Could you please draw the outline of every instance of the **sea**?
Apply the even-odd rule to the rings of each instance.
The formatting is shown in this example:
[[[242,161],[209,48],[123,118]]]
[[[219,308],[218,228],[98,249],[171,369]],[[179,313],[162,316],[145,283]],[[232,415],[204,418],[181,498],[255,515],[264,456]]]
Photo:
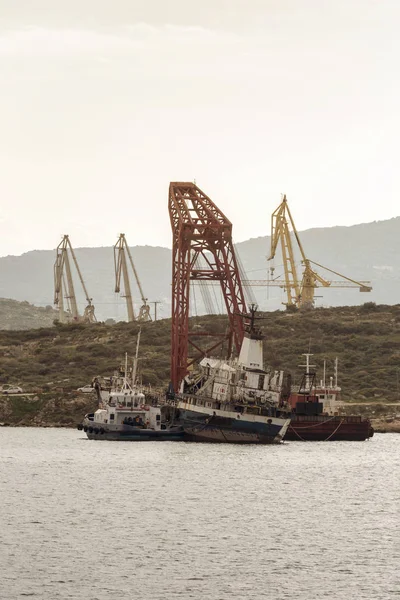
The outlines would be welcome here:
[[[289,442],[274,446],[213,445],[177,442],[124,442],[88,441],[83,433],[72,429],[0,428],[0,599],[30,598],[44,600],[88,599],[93,600],[170,600],[294,599],[299,600],[400,599],[400,434],[377,434],[367,442]]]

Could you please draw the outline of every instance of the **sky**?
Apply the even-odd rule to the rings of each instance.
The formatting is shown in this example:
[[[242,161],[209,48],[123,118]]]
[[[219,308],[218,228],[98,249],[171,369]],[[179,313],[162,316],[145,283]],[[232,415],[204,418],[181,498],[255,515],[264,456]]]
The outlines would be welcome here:
[[[398,29],[400,6],[397,0],[205,0],[195,3],[184,0],[0,0],[0,256],[56,247],[66,232],[74,246],[111,246],[124,231],[130,245],[172,246],[168,207],[169,181],[194,181],[232,221],[235,241],[270,234],[270,215],[285,192],[298,229],[354,224],[399,216],[400,173],[396,163],[400,130],[400,84],[399,79],[400,39]]]

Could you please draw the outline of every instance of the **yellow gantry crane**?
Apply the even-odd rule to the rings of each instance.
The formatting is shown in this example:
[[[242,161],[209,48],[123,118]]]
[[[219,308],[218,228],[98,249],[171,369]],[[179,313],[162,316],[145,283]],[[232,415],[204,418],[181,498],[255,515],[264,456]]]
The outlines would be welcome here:
[[[143,291],[132,257],[125,235],[121,233],[114,248],[115,282],[115,292],[119,294],[121,286],[121,277],[123,278],[124,286],[124,296],[126,301],[128,316],[128,322],[137,321],[142,322],[151,321],[150,310],[150,306],[147,302],[147,298],[144,297]],[[128,260],[132,269],[141,297],[143,303],[139,310],[137,317],[135,317],[133,301],[131,292],[131,288],[128,270]]]
[[[284,195],[282,202],[274,212],[271,219],[271,251],[268,260],[274,259],[280,241],[284,271],[284,280],[277,279],[267,280],[251,280],[243,281],[244,285],[271,285],[281,287],[285,289],[287,296],[286,306],[295,306],[299,308],[312,308],[314,304],[315,289],[319,287],[328,287],[353,288],[358,287],[360,292],[369,292],[373,289],[368,281],[357,281],[330,269],[306,257],[304,250],[288,206],[286,195]],[[292,229],[301,257],[304,268],[301,278],[297,274],[290,228]],[[319,267],[342,278],[342,281],[330,281],[318,274],[311,265]]]
[[[97,322],[92,301],[88,294],[77,260],[68,235],[64,235],[62,240],[57,247],[56,260],[54,266],[54,304],[59,308],[59,320],[61,323],[78,322],[92,323]],[[70,254],[74,264],[87,301],[83,316],[79,314],[71,270],[71,264],[69,256]],[[67,300],[67,310],[65,310],[64,300]]]

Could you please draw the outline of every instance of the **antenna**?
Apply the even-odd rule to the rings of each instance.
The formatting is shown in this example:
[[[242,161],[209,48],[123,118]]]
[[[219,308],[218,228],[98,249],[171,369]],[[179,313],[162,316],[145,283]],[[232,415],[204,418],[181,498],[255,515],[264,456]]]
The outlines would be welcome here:
[[[335,387],[339,386],[338,385],[338,357],[335,358],[334,369],[334,375]]]
[[[303,367],[306,369],[305,376],[305,381],[306,389],[310,389],[312,381],[311,375],[310,372],[310,368],[314,368],[317,366],[315,365],[311,365],[310,362],[310,357],[314,355],[309,353],[305,353],[301,355],[306,357],[306,364],[304,365],[300,365],[298,366]]]

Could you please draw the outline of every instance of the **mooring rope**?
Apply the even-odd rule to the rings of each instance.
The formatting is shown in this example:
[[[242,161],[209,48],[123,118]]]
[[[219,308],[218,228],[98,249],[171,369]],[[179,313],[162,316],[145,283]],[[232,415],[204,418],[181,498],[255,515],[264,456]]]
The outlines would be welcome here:
[[[343,422],[343,420],[341,420],[338,426],[333,433],[329,436],[324,441],[328,441],[338,430],[339,429]]]
[[[337,427],[326,439],[321,441],[328,441],[333,437],[340,427],[344,421],[345,420],[341,419]],[[322,425],[333,420],[336,417],[334,417],[330,419],[321,423],[307,427],[303,427],[300,429],[308,429],[315,426]],[[290,425],[289,428],[290,429],[297,435],[300,440],[305,442],[308,440],[306,440],[300,436],[300,435],[292,425]]]

